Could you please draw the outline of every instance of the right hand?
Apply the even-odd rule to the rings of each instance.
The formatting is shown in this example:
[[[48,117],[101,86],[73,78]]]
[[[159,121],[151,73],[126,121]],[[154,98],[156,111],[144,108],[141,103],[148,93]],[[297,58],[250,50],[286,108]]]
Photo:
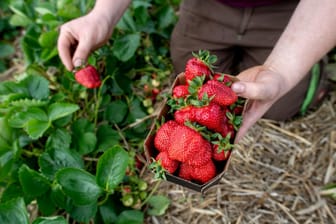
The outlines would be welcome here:
[[[58,39],[58,50],[60,58],[62,62],[69,71],[71,71],[76,67],[83,65],[87,60],[92,51],[97,49],[106,43],[112,34],[113,28],[104,17],[97,15],[92,12],[86,15],[70,21],[64,24],[60,28],[60,33]]]

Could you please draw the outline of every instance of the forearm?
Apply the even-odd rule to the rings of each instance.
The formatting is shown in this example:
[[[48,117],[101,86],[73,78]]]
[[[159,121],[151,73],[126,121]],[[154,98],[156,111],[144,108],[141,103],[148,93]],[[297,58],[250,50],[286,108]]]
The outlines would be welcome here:
[[[124,13],[131,2],[131,0],[96,0],[95,6],[94,7],[90,13],[100,17],[104,17],[107,22],[108,20],[109,25],[113,27],[115,26]]]
[[[334,29],[336,22],[336,0],[301,0],[288,25],[271,53],[265,62],[265,65],[275,71],[284,76],[285,88],[286,92],[290,89],[304,77],[309,71],[312,65],[320,59],[330,50],[336,45],[336,30]]]

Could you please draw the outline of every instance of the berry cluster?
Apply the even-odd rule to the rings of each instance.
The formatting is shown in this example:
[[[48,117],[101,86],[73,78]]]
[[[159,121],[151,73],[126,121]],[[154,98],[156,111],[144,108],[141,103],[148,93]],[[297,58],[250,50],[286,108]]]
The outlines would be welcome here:
[[[241,123],[244,100],[239,97],[231,89],[231,85],[236,78],[229,75],[213,71],[214,56],[210,55],[208,51],[201,51],[187,61],[184,74],[185,79],[185,83],[179,83],[174,86],[167,102],[170,109],[165,120],[157,129],[154,138],[154,144],[157,154],[154,159],[169,173],[180,177],[186,180],[201,184],[208,182],[220,172],[219,168],[229,158],[233,145],[235,135]]]

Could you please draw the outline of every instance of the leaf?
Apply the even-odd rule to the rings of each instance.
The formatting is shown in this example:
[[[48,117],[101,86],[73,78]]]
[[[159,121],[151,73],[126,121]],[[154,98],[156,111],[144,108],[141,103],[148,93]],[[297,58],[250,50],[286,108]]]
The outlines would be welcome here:
[[[136,31],[136,24],[131,14],[130,10],[127,10],[123,15],[121,19],[119,21],[116,27],[117,28],[123,30],[123,31],[134,32]]]
[[[42,173],[50,179],[54,179],[54,175],[60,170],[67,167],[79,168],[83,168],[84,166],[83,161],[80,156],[77,152],[71,151],[67,148],[62,147],[58,148],[53,147],[49,149],[40,156],[38,162]]]
[[[28,214],[23,198],[18,198],[13,200],[0,204],[0,223],[12,223],[29,224]]]
[[[141,38],[140,33],[135,33],[131,34],[128,34],[116,39],[113,45],[112,49],[114,56],[118,58],[119,60],[124,62],[127,61],[133,57],[137,49],[140,45],[140,40]]]
[[[24,128],[28,135],[33,139],[37,139],[41,137],[44,133],[50,126],[50,122],[48,121],[43,121],[35,119],[30,119],[32,120],[29,120]]]
[[[41,76],[33,75],[29,75],[24,81],[24,83],[26,83],[27,88],[31,97],[36,99],[40,100],[48,98],[49,94],[49,81],[43,77]]]
[[[99,158],[97,166],[97,183],[108,192],[112,192],[115,188],[123,179],[125,175],[128,164],[129,157],[127,152],[120,146],[115,146],[103,153],[103,155]]]
[[[34,220],[32,224],[66,224],[68,223],[64,217],[60,216],[53,216],[51,217],[38,217],[38,218]]]
[[[140,224],[144,223],[144,216],[143,212],[136,210],[123,210],[125,211],[121,212],[116,223],[117,224]]]
[[[81,223],[89,223],[92,218],[96,215],[98,209],[97,207],[97,203],[92,203],[92,204],[81,206],[75,206],[73,205],[70,210],[69,208],[67,211],[70,215],[72,218]]]
[[[121,139],[120,135],[119,135],[118,131],[114,130],[111,126],[106,124],[107,125],[102,125],[98,128],[97,135],[97,139],[98,151],[103,152],[117,144],[118,144]]]
[[[89,205],[97,201],[98,198],[101,194],[103,192],[101,188],[97,185],[95,176],[91,174],[84,170],[76,168],[64,168],[57,173],[56,178],[58,182],[61,186],[66,195],[72,199],[76,205]]]
[[[80,109],[78,105],[76,104],[74,104],[57,102],[52,104],[48,107],[48,115],[50,120],[53,121],[69,115]]]
[[[103,205],[99,206],[99,212],[102,218],[104,224],[105,223],[115,223],[117,219],[118,209],[117,210],[117,205],[115,205],[115,201],[111,200],[107,200]]]
[[[163,29],[175,23],[175,11],[171,5],[166,5],[168,6],[163,7],[159,12],[157,16],[159,29]]]
[[[56,205],[53,201],[51,197],[51,189],[42,195],[36,198],[38,207],[41,214],[41,215],[45,216],[49,216],[53,215],[56,210]]]
[[[50,148],[57,149],[63,148],[67,149],[70,149],[71,137],[68,131],[64,129],[55,129],[57,130],[53,130],[53,131],[49,136],[46,143],[46,149],[52,149]]]
[[[9,117],[8,121],[10,126],[16,128],[22,128],[27,127],[29,121],[32,120],[37,120],[43,122],[48,121],[48,118],[45,112],[41,109],[37,107],[31,107],[24,111],[20,111],[16,113]]]
[[[170,204],[170,200],[167,197],[159,195],[154,195],[149,198],[148,202],[147,202],[150,207],[148,210],[148,215],[155,216],[159,216],[165,214],[165,213],[168,208]]]
[[[19,180],[22,187],[24,193],[33,197],[35,197],[39,196],[43,194],[49,189],[50,189],[50,184],[47,179],[38,172],[29,168],[27,165],[24,164],[20,167],[19,172]]]
[[[51,30],[51,31],[41,33],[41,34],[38,39],[39,44],[44,48],[51,48],[55,46],[57,42],[58,34],[59,33],[55,30]]]
[[[0,41],[0,58],[5,58],[10,56],[15,53],[15,48],[10,44],[6,43],[2,41]]]
[[[80,119],[73,123],[72,128],[72,132],[73,132],[72,136],[73,142],[75,148],[79,153],[83,155],[91,152],[94,151],[97,142],[97,138],[94,132],[94,125],[87,120],[85,119]]]
[[[128,105],[122,100],[114,100],[116,101],[112,101],[109,105],[107,105],[105,112],[105,120],[106,118],[109,122],[118,124],[122,122],[126,116],[128,112]]]

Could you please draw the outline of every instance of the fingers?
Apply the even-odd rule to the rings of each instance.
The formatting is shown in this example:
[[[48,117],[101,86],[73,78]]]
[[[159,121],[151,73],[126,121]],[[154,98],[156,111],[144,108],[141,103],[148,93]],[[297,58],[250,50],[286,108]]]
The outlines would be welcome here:
[[[248,82],[240,81],[232,84],[232,90],[242,97],[248,99],[260,100],[264,100],[272,98],[274,94],[272,90],[272,86],[269,85],[262,82]]]
[[[66,27],[61,28],[61,29],[57,44],[58,46],[58,50],[60,58],[62,62],[69,71],[73,71],[74,67],[78,67],[84,64],[86,61],[91,51],[91,45],[87,38],[83,37],[82,38],[78,38],[76,37],[81,35],[73,34],[73,33],[70,28]]]
[[[61,27],[60,33],[57,44],[59,56],[62,62],[69,71],[73,70],[72,55],[71,49],[72,45],[75,41],[71,34],[62,30],[62,28]]]

